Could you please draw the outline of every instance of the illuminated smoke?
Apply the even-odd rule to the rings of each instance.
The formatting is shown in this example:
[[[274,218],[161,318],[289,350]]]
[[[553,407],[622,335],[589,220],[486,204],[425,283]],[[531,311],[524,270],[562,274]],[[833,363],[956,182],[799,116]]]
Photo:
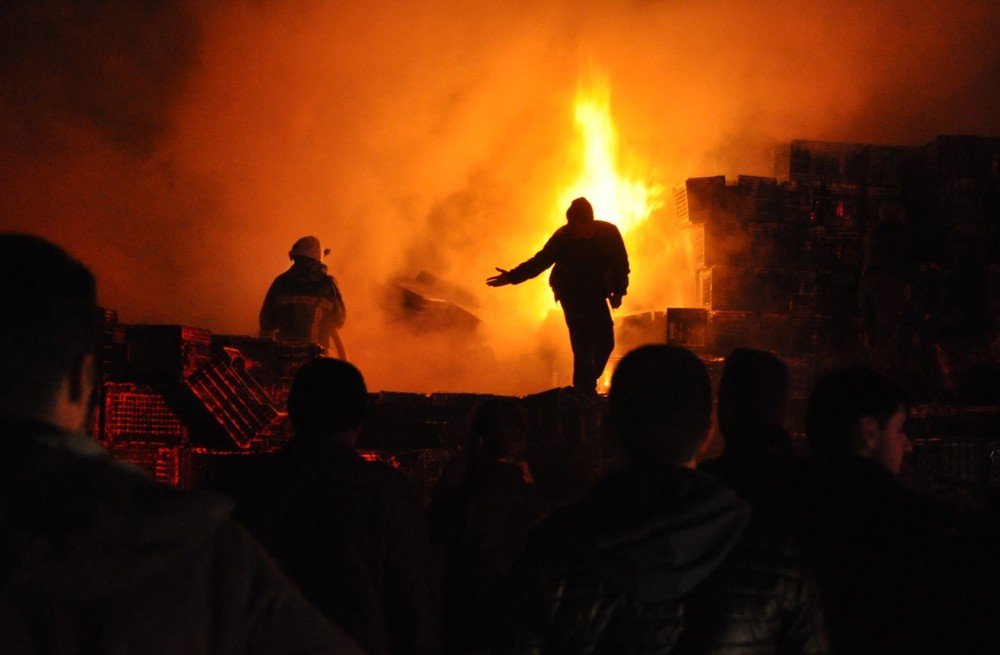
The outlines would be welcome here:
[[[285,253],[297,237],[313,233],[334,251],[328,260],[348,303],[347,346],[374,388],[533,391],[552,385],[549,358],[568,354],[568,341],[558,313],[549,327],[538,324],[538,297],[547,293],[544,277],[514,288],[486,289],[482,282],[495,266],[510,267],[532,254],[563,218],[561,191],[576,175],[574,107],[579,76],[591,60],[606,76],[618,142],[619,175],[668,188],[696,174],[769,174],[771,146],[793,138],[919,144],[940,133],[996,133],[1000,119],[1000,6],[993,2],[630,2],[456,3],[204,2],[66,2],[4,2],[0,19],[0,225],[49,235],[88,262],[100,276],[103,303],[119,309],[124,320],[195,324],[220,332],[255,333],[257,312],[268,282],[288,265]],[[477,292],[486,345],[495,353],[496,369],[479,370],[454,355],[449,341],[387,329],[383,308],[385,285],[400,274],[413,276],[422,268]],[[689,283],[668,266],[636,271],[626,310],[639,311],[684,301]],[[661,209],[646,221],[661,234],[630,243],[634,260],[651,261],[663,249],[684,250],[668,229],[669,213]]]

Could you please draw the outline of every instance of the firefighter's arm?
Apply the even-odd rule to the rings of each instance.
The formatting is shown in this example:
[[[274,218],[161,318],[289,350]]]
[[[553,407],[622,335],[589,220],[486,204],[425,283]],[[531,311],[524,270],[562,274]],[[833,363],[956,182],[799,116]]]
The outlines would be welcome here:
[[[275,314],[276,310],[275,303],[275,286],[273,282],[265,297],[259,316],[260,337],[267,338],[274,336],[277,329],[277,323]]]

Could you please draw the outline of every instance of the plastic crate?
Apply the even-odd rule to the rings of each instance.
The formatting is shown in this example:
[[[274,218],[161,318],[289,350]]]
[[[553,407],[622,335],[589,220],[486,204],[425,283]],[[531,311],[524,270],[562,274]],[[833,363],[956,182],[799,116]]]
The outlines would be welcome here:
[[[677,204],[677,217],[680,224],[701,223],[716,219],[725,212],[725,203],[726,181],[724,176],[713,176],[700,178],[690,178],[685,181],[683,191],[679,190],[675,197]]]
[[[653,311],[631,315],[616,319],[615,332],[616,350],[624,353],[646,344],[661,344],[666,343],[667,327],[666,311]]]
[[[708,312],[708,340],[710,347],[717,352],[726,353],[735,348],[744,347],[753,347],[756,342],[760,323],[759,316],[753,312],[747,311],[716,311]]]
[[[179,447],[165,447],[154,444],[134,443],[113,446],[109,451],[111,455],[116,460],[129,462],[143,470],[159,483],[184,488],[190,486],[189,473],[189,458],[187,449]]]
[[[751,295],[746,292],[750,282],[750,278],[746,269],[739,267],[716,265],[700,271],[698,288],[700,304],[707,309],[715,311],[749,311],[754,309]]]
[[[211,333],[207,330],[177,325],[130,325],[125,328],[125,356],[124,375],[131,381],[159,384],[178,383],[210,360]]]
[[[189,437],[187,428],[161,393],[150,386],[132,383],[122,383],[110,382],[103,385],[103,399],[98,438],[109,445],[137,440],[148,442],[167,444],[179,444],[186,443]]]
[[[668,308],[666,314],[666,322],[667,326],[666,341],[670,344],[698,348],[707,346],[707,334],[708,310],[701,308]]]
[[[237,446],[242,449],[249,448],[261,435],[278,414],[267,393],[247,371],[237,351],[226,348],[224,356],[214,359],[185,379],[185,385],[204,406]]]

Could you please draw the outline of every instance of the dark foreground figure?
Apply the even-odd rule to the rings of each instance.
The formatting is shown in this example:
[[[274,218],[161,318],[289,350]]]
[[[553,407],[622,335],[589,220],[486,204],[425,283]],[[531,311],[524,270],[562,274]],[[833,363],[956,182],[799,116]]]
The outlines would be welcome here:
[[[336,359],[318,359],[302,367],[296,374],[288,399],[288,414],[295,430],[295,437],[285,449],[247,467],[238,466],[215,478],[215,483],[238,499],[238,517],[245,522],[309,599],[357,640],[371,654],[413,655],[437,652],[440,595],[438,565],[431,547],[423,509],[408,479],[384,464],[364,460],[354,448],[362,429],[367,393],[361,373],[352,365]]]
[[[718,390],[718,426],[726,449],[720,458],[701,463],[698,468],[731,487],[757,510],[781,515],[789,497],[790,485],[799,466],[790,435],[784,428],[788,404],[789,380],[787,367],[779,358],[768,352],[741,348],[733,351],[726,359]]]
[[[510,271],[496,269],[501,273],[488,279],[487,284],[494,287],[520,283],[537,276],[547,269],[553,267],[549,282],[557,301],[562,305],[569,332],[574,358],[573,387],[586,393],[593,393],[614,348],[613,324],[608,304],[613,308],[619,308],[628,287],[629,266],[627,254],[620,232],[613,224],[595,220],[593,208],[585,198],[576,198],[566,212],[567,224],[556,231],[539,252]]]
[[[259,317],[261,337],[274,337],[277,341],[297,343],[313,343],[335,351],[340,359],[346,359],[346,352],[337,331],[343,327],[346,317],[346,309],[339,288],[322,260],[329,250],[322,250],[319,240],[311,235],[297,240],[288,254],[293,263],[289,270],[275,278],[267,293]]]
[[[745,501],[710,477],[692,469],[694,453],[708,437],[712,407],[710,382],[704,365],[688,350],[666,346],[645,346],[628,354],[616,368],[609,395],[612,424],[626,457],[625,469],[602,480],[585,500],[558,512],[539,529],[524,559],[521,609],[513,651],[526,653],[827,653],[826,635],[815,589],[787,535],[753,513]]]
[[[230,503],[209,493],[188,493],[160,486],[134,468],[113,461],[84,431],[93,398],[98,319],[94,279],[88,270],[56,247],[35,237],[0,234],[0,388],[0,436],[4,451],[0,465],[0,652],[18,653],[361,653],[352,640],[311,607],[245,530],[230,517]]]
[[[953,516],[934,500],[904,487],[897,479],[904,457],[912,448],[904,430],[906,414],[903,392],[894,382],[866,368],[849,368],[831,373],[819,381],[809,400],[806,421],[812,459],[798,487],[790,492],[793,522],[799,528],[804,551],[817,576],[827,612],[833,644],[838,653],[996,653],[997,591],[984,588],[981,571],[976,568],[980,553],[964,550],[955,535]]]
[[[436,491],[430,514],[432,533],[436,544],[445,554],[444,598],[446,645],[448,653],[485,652],[491,645],[502,641],[505,624],[498,618],[510,615],[514,594],[511,572],[515,561],[522,553],[531,529],[540,517],[540,503],[525,457],[527,446],[527,424],[524,410],[515,399],[489,399],[477,408],[463,464],[464,471]]]

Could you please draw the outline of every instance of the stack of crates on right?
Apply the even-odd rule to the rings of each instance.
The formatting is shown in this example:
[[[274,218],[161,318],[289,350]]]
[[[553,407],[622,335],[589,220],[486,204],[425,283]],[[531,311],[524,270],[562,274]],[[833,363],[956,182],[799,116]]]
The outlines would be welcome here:
[[[698,303],[705,312],[704,325],[698,316],[690,313],[695,308],[680,308],[669,310],[675,314],[667,317],[668,330],[673,327],[675,333],[668,341],[703,346],[710,350],[726,347],[742,339],[746,330],[736,326],[753,312],[752,300],[746,291],[751,278],[748,270],[749,248],[748,227],[762,211],[777,213],[778,207],[776,187],[772,178],[744,178],[744,184],[727,184],[724,176],[688,179],[683,187],[676,190],[678,222],[693,251]],[[682,311],[690,312],[682,317]]]

